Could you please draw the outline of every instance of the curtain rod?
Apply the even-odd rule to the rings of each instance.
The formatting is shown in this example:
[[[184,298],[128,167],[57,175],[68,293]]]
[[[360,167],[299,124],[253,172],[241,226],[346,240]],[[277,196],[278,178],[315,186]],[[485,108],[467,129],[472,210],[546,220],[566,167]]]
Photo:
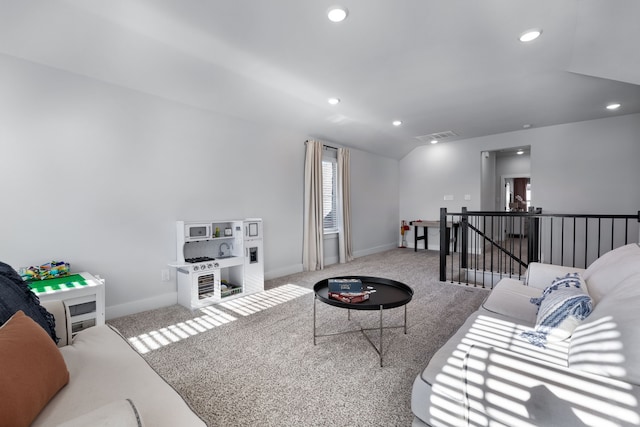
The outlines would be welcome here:
[[[322,143],[323,148],[333,149],[334,150],[338,150],[338,148]],[[311,140],[307,140],[304,142],[308,142]]]

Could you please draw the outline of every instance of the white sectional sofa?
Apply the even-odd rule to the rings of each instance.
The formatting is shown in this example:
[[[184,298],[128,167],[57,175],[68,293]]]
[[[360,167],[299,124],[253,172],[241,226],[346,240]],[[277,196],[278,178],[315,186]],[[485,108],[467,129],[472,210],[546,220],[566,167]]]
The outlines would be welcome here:
[[[107,325],[96,326],[81,331],[71,340],[71,320],[62,301],[51,301],[41,303],[56,319],[56,333],[61,339],[58,345],[69,374],[69,382],[59,390],[39,414],[32,426],[141,426],[205,426],[204,422],[194,413],[178,393],[156,373],[116,330]]]
[[[56,426],[61,427],[94,427],[185,426],[202,427],[206,425],[190,408],[181,395],[159,376],[133,348],[121,334],[108,325],[90,327],[72,336],[71,318],[69,310],[63,301],[51,300],[41,303],[27,284],[13,268],[0,261],[0,427]]]
[[[636,244],[629,244],[605,253],[585,270],[537,263],[530,264],[524,282],[505,278],[497,284],[481,307],[435,355],[414,382],[411,405],[414,416],[413,426],[599,426],[640,426],[640,247]],[[530,302],[532,298],[539,298],[552,281],[569,273],[579,273],[584,280],[582,286],[590,298],[590,315],[578,322],[570,337],[560,341],[550,339],[541,346],[532,344],[525,336],[536,329],[538,306]]]

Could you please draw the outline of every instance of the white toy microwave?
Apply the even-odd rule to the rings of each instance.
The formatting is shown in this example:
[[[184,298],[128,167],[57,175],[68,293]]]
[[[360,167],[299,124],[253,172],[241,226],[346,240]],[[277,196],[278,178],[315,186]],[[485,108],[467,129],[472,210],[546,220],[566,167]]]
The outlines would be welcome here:
[[[213,237],[213,231],[211,223],[185,223],[184,230],[185,242],[189,242],[198,241],[209,239]]]

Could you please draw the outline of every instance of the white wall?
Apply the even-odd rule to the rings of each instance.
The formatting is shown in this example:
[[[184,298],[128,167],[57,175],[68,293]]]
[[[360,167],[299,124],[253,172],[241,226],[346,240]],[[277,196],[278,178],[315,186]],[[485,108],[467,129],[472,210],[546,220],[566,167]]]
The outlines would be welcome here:
[[[449,212],[459,212],[463,205],[474,211],[480,208],[481,171],[481,152],[527,145],[531,145],[531,179],[535,206],[552,213],[636,213],[640,208],[640,193],[637,189],[637,184],[640,180],[640,115],[636,114],[502,134],[447,143],[418,147],[400,161],[400,219],[438,219],[439,207],[447,207]],[[438,239],[430,236],[430,248],[437,248]],[[444,194],[454,195],[454,201],[443,201]],[[413,245],[413,229],[407,237],[409,245]],[[471,201],[462,200],[465,194],[471,195]]]
[[[496,184],[495,184],[498,180],[496,177],[496,165],[497,161],[496,156],[496,152],[491,152],[487,151],[481,153],[481,199],[480,206],[481,210],[491,211],[495,209],[496,201],[500,198]]]
[[[0,188],[2,195],[0,230],[0,259],[16,268],[60,259],[71,263],[72,270],[96,273],[107,279],[106,298],[108,318],[176,303],[175,270],[171,282],[162,282],[160,273],[175,256],[175,220],[264,218],[265,272],[268,278],[301,271],[304,142],[308,135],[295,130],[259,127],[253,124],[13,58],[0,55]],[[365,227],[381,230],[397,221],[398,200],[396,195],[398,162],[352,149],[352,208],[354,212],[354,247],[361,252],[378,249],[384,239],[371,240]],[[379,175],[389,180],[380,192],[372,192],[366,182],[376,183]],[[369,216],[369,207],[376,205],[379,211]],[[362,221],[357,216],[368,213]]]
[[[535,135],[539,141],[532,147],[531,162],[532,186],[535,192],[533,196],[535,205],[554,212],[563,211],[590,213],[634,213],[640,209],[640,192],[637,187],[640,180],[640,115],[636,114],[607,119],[588,121],[560,127],[541,129]]]
[[[511,177],[527,177],[530,173],[530,155],[526,153],[520,155],[514,154],[510,155],[498,156],[496,160],[496,173],[498,180],[496,181],[500,181],[500,177],[506,176]]]
[[[351,150],[351,195],[353,254],[358,257],[390,249],[398,246],[400,225],[397,220],[398,216],[398,161],[357,150]],[[324,242],[325,265],[337,263],[339,259],[337,234],[326,235]]]
[[[399,200],[398,190],[399,182],[398,161],[361,151],[353,151],[351,157],[351,189],[353,248],[355,257],[366,255],[399,246],[400,224],[398,220],[399,210],[398,206]]]

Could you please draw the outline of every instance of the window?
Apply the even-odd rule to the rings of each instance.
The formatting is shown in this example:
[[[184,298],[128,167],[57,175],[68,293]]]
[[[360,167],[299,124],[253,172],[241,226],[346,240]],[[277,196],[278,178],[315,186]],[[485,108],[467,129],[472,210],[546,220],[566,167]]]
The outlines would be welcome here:
[[[323,192],[323,225],[324,233],[334,233],[338,232],[337,199],[337,163],[335,159],[323,159],[322,164]]]

